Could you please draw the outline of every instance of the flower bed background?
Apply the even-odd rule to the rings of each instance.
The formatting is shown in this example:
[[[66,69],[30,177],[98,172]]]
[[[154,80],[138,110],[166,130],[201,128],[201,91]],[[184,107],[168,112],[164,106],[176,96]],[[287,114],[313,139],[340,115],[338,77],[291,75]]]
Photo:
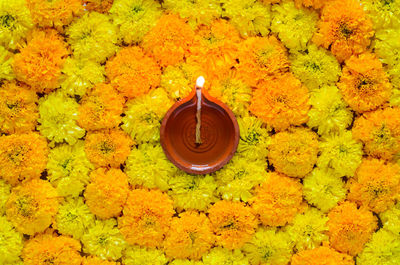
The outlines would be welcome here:
[[[365,264],[400,264],[400,167],[399,163],[400,137],[400,0],[263,0],[165,0],[161,3],[149,0],[0,0],[0,155],[0,264],[103,264],[219,264]],[[238,118],[241,136],[237,153],[229,164],[214,174],[203,176],[188,175],[174,167],[166,158],[159,143],[159,127],[164,114],[173,103],[189,94],[198,75],[205,75],[209,93],[228,104]]]

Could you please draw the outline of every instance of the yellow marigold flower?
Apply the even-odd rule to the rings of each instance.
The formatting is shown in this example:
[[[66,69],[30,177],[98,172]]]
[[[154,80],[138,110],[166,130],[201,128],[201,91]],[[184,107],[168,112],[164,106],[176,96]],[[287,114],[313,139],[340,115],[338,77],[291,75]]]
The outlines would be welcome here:
[[[38,232],[42,232],[51,225],[53,218],[57,213],[60,200],[56,191],[49,182],[38,179],[23,184],[14,188],[6,204],[6,216],[19,232],[29,235],[33,235]]]
[[[131,47],[127,47],[120,50],[115,57],[108,61],[106,65],[106,73],[112,84],[121,94],[130,99],[146,94],[151,89],[157,87],[160,83],[160,79],[161,73],[160,68],[153,58],[145,54],[141,48],[137,46],[133,46]]]
[[[89,227],[89,228],[84,234],[81,239],[83,246],[83,251],[86,253],[97,256],[104,260],[117,260],[121,258],[123,252],[126,248],[127,244],[124,239],[117,227],[117,223],[115,219],[111,218],[103,221],[99,220],[96,220],[94,225]]]
[[[345,199],[347,190],[344,188],[344,183],[340,177],[342,177],[332,170],[328,169],[315,168],[312,172],[303,179],[303,194],[308,203],[313,205],[325,213],[334,207],[341,201]]]
[[[370,44],[370,40],[374,34],[372,27],[372,22],[367,18],[362,6],[358,0],[334,0],[328,2],[322,10],[321,14],[321,18],[318,24],[319,29],[316,33],[313,38],[314,43],[327,49],[330,48],[333,54],[334,54],[340,63],[347,59],[352,55],[359,54],[365,51]]]
[[[248,116],[248,109],[252,96],[252,89],[246,84],[235,76],[232,74],[228,76],[215,81],[215,82],[210,88],[207,92],[212,96],[220,100],[229,106],[229,107],[236,116],[241,116],[243,117]]]
[[[201,261],[197,261],[185,259],[177,259],[173,260],[174,261],[167,263],[170,265],[201,265],[205,264]]]
[[[58,230],[58,232],[64,235],[70,235],[76,239],[80,239],[90,226],[94,225],[95,220],[95,216],[91,213],[89,208],[84,202],[82,197],[72,198],[68,197],[60,206],[54,222],[53,227]]]
[[[314,208],[310,208],[302,214],[298,214],[293,220],[293,224],[286,227],[286,230],[292,242],[293,240],[295,250],[299,251],[307,249],[312,249],[318,247],[323,242],[329,239],[327,235],[326,235],[328,228],[326,225],[328,219],[324,213]]]
[[[317,166],[324,168],[328,168],[332,169],[341,176],[354,176],[354,173],[358,166],[360,165],[363,153],[362,150],[362,144],[357,141],[353,139],[352,133],[349,131],[345,131],[338,135],[333,134],[322,137],[322,141],[319,142],[319,146],[320,156],[318,157]]]
[[[19,257],[21,253],[23,246],[23,242],[22,235],[14,230],[13,225],[8,221],[6,217],[0,214],[0,264],[12,264],[19,261]]]
[[[400,108],[386,108],[384,109],[379,109],[375,111],[366,113],[356,119],[353,128],[353,134],[355,139],[361,140],[364,144],[364,149],[367,154],[374,157],[390,160],[397,154],[400,152]]]
[[[84,193],[85,200],[92,213],[101,218],[106,219],[119,216],[122,210],[127,198],[129,190],[128,177],[119,169],[115,169],[113,168],[108,170],[100,167],[99,169],[92,171],[90,175],[91,181],[87,186]]]
[[[374,28],[376,29],[395,28],[399,28],[400,24],[400,2],[396,0],[362,0],[362,4],[365,11],[371,19],[373,23]]]
[[[305,250],[299,252],[294,255],[291,260],[291,265],[332,265],[336,264],[345,265],[355,265],[353,258],[349,255],[338,252],[328,246],[324,245],[313,249]]]
[[[211,248],[215,240],[210,221],[204,213],[200,213],[193,211],[187,211],[179,215],[179,217],[174,217],[171,222],[171,226],[167,234],[163,245],[166,255],[174,258],[185,259],[185,258],[198,260]]]
[[[249,265],[249,263],[248,259],[239,249],[231,250],[221,247],[213,247],[207,254],[203,255],[202,260],[204,265],[219,265],[223,264],[240,265]]]
[[[330,0],[294,0],[296,6],[300,7],[302,5],[306,7],[311,7],[315,9],[319,9],[324,7]]]
[[[215,174],[215,178],[218,185],[217,191],[221,194],[222,198],[226,200],[241,201],[246,202],[253,196],[251,190],[256,186],[262,183],[266,179],[267,175],[266,171],[267,163],[262,160],[254,160],[252,161],[245,158],[238,157],[234,157],[230,162]]]
[[[364,159],[356,172],[355,178],[350,180],[348,184],[349,188],[348,200],[356,202],[357,204],[377,213],[383,212],[394,205],[395,201],[399,196],[400,188],[400,166],[396,164],[386,163],[385,161],[376,159]]]
[[[61,196],[68,196],[77,197],[84,189],[89,182],[89,172],[93,169],[93,165],[89,162],[84,149],[84,141],[79,141],[72,146],[68,144],[59,145],[51,149],[48,157],[47,170],[48,175],[47,178],[56,189]]]
[[[374,41],[372,43],[372,47],[374,51],[378,56],[383,63],[391,67],[399,64],[398,59],[400,55],[400,50],[399,52],[400,45],[398,41],[400,34],[400,28],[390,28],[388,29],[381,29],[376,32]]]
[[[255,87],[262,81],[269,79],[273,76],[288,71],[289,67],[289,61],[287,57],[287,52],[285,48],[279,40],[274,36],[272,35],[268,37],[256,37],[248,38],[239,45],[239,50],[238,57],[239,63],[237,67],[237,76],[249,85]]]
[[[318,47],[313,44],[309,44],[304,52],[301,51],[293,53],[290,57],[291,61],[291,69],[296,77],[300,79],[308,89],[312,91],[317,89],[322,88],[328,85],[330,86],[335,84],[338,80],[340,75],[340,66],[335,57],[326,50]]]
[[[163,73],[161,77],[161,81],[160,85],[167,93],[170,98],[177,100],[181,99],[189,95],[192,90],[198,76],[198,73],[201,71],[198,66],[185,63],[183,63],[176,66],[168,66],[164,68]]]
[[[186,174],[186,173],[182,171],[178,171],[174,176],[169,178],[168,182],[170,189],[168,192],[174,203],[174,207],[177,208],[177,211],[196,209],[196,210],[203,211],[207,210],[211,203],[216,201],[216,198],[214,192],[216,190],[217,186],[213,176],[209,175],[200,175],[202,176]]]
[[[372,239],[366,245],[362,252],[358,255],[357,260],[357,264],[362,265],[377,265],[375,264],[384,265],[390,265],[399,264],[400,260],[400,243],[399,236],[386,231],[382,229],[373,234]]]
[[[26,133],[34,130],[38,119],[38,111],[37,104],[38,98],[35,92],[31,90],[25,85],[21,83],[11,82],[6,82],[0,88],[0,131],[7,133]]]
[[[380,220],[382,221],[383,229],[384,229],[393,233],[397,235],[400,235],[400,204],[399,202],[395,204],[395,205],[384,212],[379,214]]]
[[[123,210],[123,215],[118,220],[119,229],[129,244],[135,244],[153,248],[161,246],[165,235],[170,228],[170,224],[174,213],[172,200],[164,193],[158,190],[135,189],[128,194],[128,198]]]
[[[263,3],[268,4],[273,4],[281,2],[283,0],[259,0]]]
[[[186,60],[189,64],[198,65],[204,73],[207,79],[212,80],[222,78],[228,76],[231,70],[237,63],[238,43],[241,41],[240,36],[236,29],[228,21],[221,19],[217,19],[209,26],[200,26],[196,32],[194,43],[190,48],[190,55]]]
[[[358,56],[353,56],[348,60],[346,61],[346,65],[343,69],[342,75],[338,84],[344,99],[352,109],[358,112],[363,112],[375,109],[390,99],[392,87],[384,70],[382,64],[374,54],[369,53],[365,53]]]
[[[337,134],[342,132],[349,127],[353,120],[353,114],[350,110],[345,102],[344,102],[340,93],[336,86],[324,86],[317,90],[316,90],[311,93],[310,100],[311,108],[309,112],[308,111],[309,120],[307,124],[310,128],[316,128],[319,134],[322,135]]]
[[[245,243],[249,241],[254,233],[257,226],[257,220],[251,211],[251,209],[240,202],[234,202],[222,200],[216,203],[209,209],[208,213],[216,238],[216,244],[224,247],[228,249],[237,249],[242,247]]]
[[[62,70],[63,75],[61,78],[61,90],[67,94],[72,96],[76,95],[83,96],[86,92],[87,89],[92,87],[96,84],[101,83],[105,81],[105,71],[104,66],[89,59],[83,58],[78,58],[70,57],[65,60],[64,66]]]
[[[272,136],[268,156],[269,162],[274,166],[276,171],[281,172],[291,177],[303,177],[311,171],[317,161],[318,145],[317,135],[310,130],[303,128],[293,128],[288,131],[278,133]]]
[[[25,265],[44,265],[48,264],[61,265],[65,264],[74,265],[81,265],[82,258],[79,252],[81,250],[81,246],[79,241],[65,236],[57,236],[56,233],[52,234],[50,230],[49,232],[43,234],[39,234],[32,238],[27,241],[22,252],[22,257]]]
[[[15,49],[20,45],[23,39],[29,30],[33,26],[29,9],[27,8],[25,0],[16,0],[12,1],[4,0],[0,0],[0,45],[4,45],[6,48]]]
[[[270,31],[270,24],[271,18],[270,9],[270,5],[265,5],[260,2],[253,0],[219,0],[222,4],[223,10],[222,17],[228,17],[230,21],[238,30],[243,37],[255,36],[259,34],[262,36],[266,36]]]
[[[153,90],[148,94],[134,99],[128,102],[125,112],[125,115],[122,119],[123,124],[121,126],[122,129],[131,136],[134,141],[138,143],[144,143],[149,142],[154,143],[158,143],[160,139],[160,130],[161,122],[165,114],[172,105],[173,101],[169,99],[167,93],[159,88],[154,90]]]
[[[254,265],[263,264],[286,265],[289,261],[292,254],[292,245],[286,233],[280,232],[273,228],[266,228],[260,227],[256,232],[250,242],[246,243],[243,247],[243,250],[248,258],[250,264]]]
[[[168,180],[173,177],[177,170],[172,163],[168,160],[163,151],[161,145],[158,144],[154,146],[146,143],[147,144],[142,144],[132,150],[126,161],[126,167],[125,171],[128,176],[129,183],[134,186],[137,185],[149,188],[158,188],[164,191],[169,189]]]
[[[213,20],[222,16],[222,8],[219,3],[219,0],[165,0],[163,3],[163,7],[168,11],[179,14],[180,17],[188,20],[189,25],[193,28],[195,28],[200,25],[210,25]]]
[[[118,42],[117,29],[110,21],[109,16],[95,12],[87,12],[86,14],[71,24],[71,26],[67,29],[66,33],[68,37],[68,42],[71,46],[73,53],[76,58],[80,58],[92,60],[99,63],[103,63],[109,58],[114,55],[118,48],[115,44]]]
[[[110,166],[114,168],[119,168],[124,162],[128,156],[130,151],[130,148],[133,143],[129,136],[122,131],[117,129],[113,129],[109,130],[97,131],[87,133],[85,141],[85,151],[88,158],[90,162],[94,164],[96,168],[101,167],[105,167]]]
[[[83,0],[83,3],[86,9],[90,11],[95,11],[101,13],[107,13],[111,8],[113,4],[114,0]]]
[[[142,248],[135,246],[131,246],[126,250],[122,259],[124,265],[164,265],[168,263],[168,259],[165,256],[163,251],[156,249],[150,249]]]
[[[15,78],[15,75],[13,71],[14,54],[11,53],[2,46],[0,46],[0,80],[4,79],[9,80],[11,80]]]
[[[390,101],[390,105],[393,106],[400,107],[400,89],[392,89],[392,95]]]
[[[397,28],[381,30],[377,31],[375,35],[375,39],[373,43],[374,52],[377,54],[380,60],[384,64],[385,70],[391,83],[396,90],[397,94],[400,87],[400,33],[400,29],[398,26]]]
[[[69,144],[75,144],[77,140],[85,135],[85,130],[79,127],[76,123],[78,116],[78,107],[79,105],[74,99],[70,98],[59,92],[54,92],[44,97],[39,100],[39,111],[40,117],[38,120],[39,123],[38,130],[51,141],[57,143],[66,142]]]
[[[250,111],[255,115],[260,118],[266,123],[279,131],[285,130],[292,125],[300,125],[308,121],[308,112],[310,108],[308,91],[306,87],[301,84],[301,82],[290,73],[288,73],[262,83],[255,91],[251,100]]]
[[[118,126],[121,122],[121,114],[122,114],[125,101],[123,96],[119,94],[110,84],[100,83],[87,92],[80,102],[79,110],[78,123],[81,127],[87,130],[97,130],[113,128]]]
[[[6,203],[11,193],[11,185],[7,184],[5,180],[1,179],[0,180],[0,216],[4,215],[6,210]]]
[[[328,233],[332,247],[341,252],[354,256],[362,251],[365,243],[370,239],[370,237],[377,227],[377,221],[375,216],[369,211],[364,208],[357,209],[357,204],[347,201],[335,207],[329,212],[328,217],[329,219],[327,223],[329,229]]]
[[[268,129],[263,127],[262,120],[252,116],[237,119],[240,130],[240,137],[239,144],[237,150],[237,154],[248,159],[260,160],[264,161],[266,159],[268,152],[268,147],[270,142],[269,131]]]
[[[26,134],[14,134],[7,136],[0,136],[0,177],[7,181],[11,185],[15,186],[23,182],[33,179],[38,179],[45,168],[47,162],[48,148],[46,140],[38,134],[33,132]]]
[[[152,0],[114,0],[112,7],[109,11],[114,24],[119,28],[119,33],[120,37],[126,44],[139,43],[150,29],[156,25],[158,19],[162,13],[159,2]]]
[[[304,206],[302,202],[302,186],[299,181],[274,172],[270,172],[267,177],[266,181],[261,185],[255,189],[255,196],[249,200],[253,211],[257,216],[263,225],[268,226],[283,226],[292,221],[296,214],[297,214],[303,210]]]
[[[45,31],[35,30],[31,35],[26,46],[21,49],[19,53],[14,56],[13,69],[18,80],[26,83],[32,87],[36,92],[43,92],[48,93],[50,92],[59,86],[59,80],[61,76],[61,70],[65,61],[65,60],[69,53],[66,47],[66,44],[61,37],[56,31],[50,29]]]
[[[188,54],[189,48],[194,39],[194,32],[187,23],[176,15],[168,14],[164,14],[158,21],[155,27],[154,27],[145,35],[141,44],[145,51],[153,56],[160,64],[163,68],[169,65],[175,65],[182,61],[187,54]]]
[[[60,31],[60,32],[64,31],[63,27],[71,23],[74,18],[79,16],[83,14],[84,8],[80,0],[57,0],[53,1],[39,0],[27,0],[27,5],[30,10],[31,15],[34,23],[41,27],[53,27]]]
[[[97,257],[93,256],[83,257],[82,265],[119,265],[122,263],[118,262],[110,261],[101,259]]]
[[[301,8],[296,7],[293,1],[283,1],[281,4],[272,6],[272,12],[271,31],[277,33],[280,39],[287,48],[296,51],[305,49],[308,43],[317,29],[316,25],[319,18],[318,13],[312,10],[300,7]]]

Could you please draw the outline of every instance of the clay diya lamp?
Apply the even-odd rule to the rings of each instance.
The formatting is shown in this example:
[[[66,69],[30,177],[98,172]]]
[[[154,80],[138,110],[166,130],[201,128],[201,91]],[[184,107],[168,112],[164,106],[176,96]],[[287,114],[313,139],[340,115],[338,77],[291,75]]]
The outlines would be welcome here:
[[[223,103],[207,94],[203,87],[205,81],[203,77],[198,77],[195,88],[189,96],[175,103],[168,111],[163,119],[160,133],[161,145],[167,157],[173,164],[187,173],[196,174],[207,174],[218,170],[224,166],[233,156],[236,151],[239,140],[239,127],[236,119],[232,111]]]

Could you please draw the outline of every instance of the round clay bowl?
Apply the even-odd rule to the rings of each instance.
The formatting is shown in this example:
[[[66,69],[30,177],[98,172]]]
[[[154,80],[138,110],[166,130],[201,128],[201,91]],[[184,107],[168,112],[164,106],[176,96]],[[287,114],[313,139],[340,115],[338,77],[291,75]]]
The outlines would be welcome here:
[[[187,173],[196,174],[207,174],[218,170],[224,166],[233,156],[236,151],[239,140],[239,127],[236,118],[230,109],[223,103],[207,95],[203,88],[201,107],[201,144],[195,144],[196,116],[196,109],[197,99],[195,89],[188,97],[181,100],[174,104],[166,114],[162,122],[160,134],[161,144],[164,151],[168,159],[176,166]]]

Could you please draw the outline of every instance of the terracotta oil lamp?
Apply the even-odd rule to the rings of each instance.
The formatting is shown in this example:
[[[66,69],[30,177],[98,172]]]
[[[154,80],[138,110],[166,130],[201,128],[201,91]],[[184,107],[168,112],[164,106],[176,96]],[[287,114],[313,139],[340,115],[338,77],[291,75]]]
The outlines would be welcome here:
[[[236,151],[239,140],[239,127],[236,119],[232,111],[223,103],[207,94],[203,88],[205,80],[201,75],[197,80],[195,88],[189,96],[175,103],[166,114],[162,122],[160,136],[162,147],[167,157],[173,164],[187,173],[196,174],[207,174],[218,170],[224,166],[233,156]]]

